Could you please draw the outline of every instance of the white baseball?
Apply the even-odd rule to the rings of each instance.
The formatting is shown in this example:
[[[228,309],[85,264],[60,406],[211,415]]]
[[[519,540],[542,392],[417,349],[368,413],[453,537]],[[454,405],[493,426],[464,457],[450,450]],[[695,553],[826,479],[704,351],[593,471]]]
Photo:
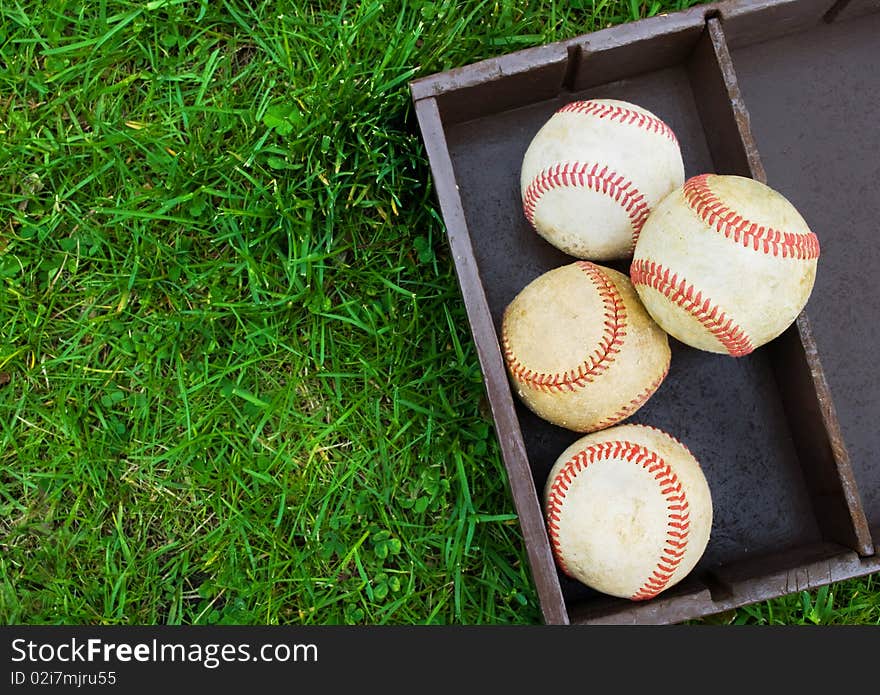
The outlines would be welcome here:
[[[502,346],[508,373],[517,396],[535,413],[551,423],[579,432],[589,432],[614,425],[633,414],[654,394],[668,372],[671,354],[668,337],[644,310],[628,277],[623,273],[585,261],[577,261],[544,273],[529,283],[506,307],[502,321]]]
[[[705,551],[710,535],[713,511],[710,490],[699,463],[685,446],[669,435],[655,428],[626,424],[584,436],[564,451],[552,467],[544,488],[544,508],[549,537],[556,562],[563,572],[591,588],[609,595],[637,600],[650,599],[677,583],[690,573]]]
[[[796,208],[778,192],[755,180],[739,176],[706,174],[692,177],[660,203],[643,226],[630,268],[630,276],[648,312],[671,336],[698,349],[737,356],[745,355],[781,334],[797,317],[809,299],[815,280],[820,243]]]
[[[577,258],[601,261],[630,257],[641,229],[651,209],[664,197],[684,181],[684,165],[676,136],[666,123],[646,109],[628,102],[610,99],[594,99],[572,102],[559,109],[537,132],[525,152],[521,169],[521,192],[525,216],[539,234],[554,246]]]

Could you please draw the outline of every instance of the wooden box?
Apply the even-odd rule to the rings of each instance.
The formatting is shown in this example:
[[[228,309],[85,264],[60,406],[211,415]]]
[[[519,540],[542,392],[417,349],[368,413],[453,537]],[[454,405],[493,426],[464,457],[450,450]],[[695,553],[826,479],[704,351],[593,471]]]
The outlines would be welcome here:
[[[872,363],[880,334],[880,244],[877,240],[880,203],[880,2],[860,0],[728,0],[614,27],[415,80],[410,87],[491,409],[545,622],[549,624],[604,623],[671,624],[880,570],[880,431],[874,419],[880,412],[880,380]],[[822,243],[815,287],[804,312],[784,334],[747,356],[736,358],[694,350],[670,337],[673,353],[670,374],[652,398],[627,421],[656,426],[683,440],[700,461],[713,493],[713,533],[702,559],[686,579],[650,600],[637,602],[602,595],[560,573],[553,560],[540,501],[547,473],[559,454],[580,435],[542,421],[525,408],[511,391],[498,340],[503,309],[522,287],[545,271],[574,261],[539,237],[524,218],[519,190],[519,168],[530,139],[557,108],[576,99],[605,97],[629,101],[650,109],[674,129],[682,148],[686,177],[709,172],[749,176],[775,187],[797,206]]]

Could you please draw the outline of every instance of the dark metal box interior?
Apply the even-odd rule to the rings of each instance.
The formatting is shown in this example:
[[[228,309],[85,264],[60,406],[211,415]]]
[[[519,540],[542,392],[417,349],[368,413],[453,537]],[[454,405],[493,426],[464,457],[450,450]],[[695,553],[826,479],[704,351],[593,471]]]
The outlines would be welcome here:
[[[411,90],[449,240],[545,622],[550,623],[675,623],[880,570],[880,463],[880,434],[873,420],[880,412],[880,380],[874,367],[880,320],[880,246],[875,239],[880,210],[880,2],[861,0],[730,0],[611,28],[415,80]],[[556,571],[539,503],[546,476],[559,453],[580,435],[540,421],[511,394],[498,342],[502,312],[514,295],[541,273],[574,260],[543,241],[525,222],[519,195],[519,166],[532,136],[557,108],[570,101],[593,97],[624,99],[648,108],[672,126],[682,146],[686,176],[712,172],[751,176],[778,189],[798,207],[822,243],[816,284],[805,311],[783,335],[743,359],[696,351],[672,339],[671,372],[654,396],[628,420],[660,427],[685,442],[700,461],[713,493],[713,535],[699,564],[685,580],[650,601],[634,602],[600,595]],[[609,264],[626,273],[627,263]]]

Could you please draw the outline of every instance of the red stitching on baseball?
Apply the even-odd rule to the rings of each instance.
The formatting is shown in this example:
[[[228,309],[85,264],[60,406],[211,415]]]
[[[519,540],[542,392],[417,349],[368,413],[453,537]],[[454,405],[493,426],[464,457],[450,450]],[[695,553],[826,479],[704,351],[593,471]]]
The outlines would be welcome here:
[[[738,357],[748,354],[755,349],[746,332],[730,318],[692,285],[660,264],[637,258],[630,266],[630,276],[634,284],[648,286],[660,292],[695,318],[717,339],[730,355]]]
[[[624,123],[631,124],[662,135],[677,144],[677,139],[674,133],[668,125],[658,118],[628,108],[590,100],[572,102],[558,109],[557,113],[576,113],[595,116],[599,118],[606,118]]]
[[[602,301],[604,309],[604,328],[602,337],[595,351],[578,367],[564,373],[546,373],[533,371],[521,363],[511,347],[509,337],[504,330],[502,337],[504,355],[510,370],[515,379],[533,388],[546,392],[573,391],[577,388],[582,388],[608,369],[620,351],[626,332],[626,309],[623,300],[613,283],[599,267],[587,261],[577,261],[576,265],[583,270],[594,284]]]
[[[631,600],[644,600],[652,598],[665,589],[685,554],[689,532],[689,505],[678,477],[668,464],[654,452],[641,445],[626,441],[611,441],[595,444],[577,453],[564,464],[554,479],[549,492],[546,515],[550,541],[554,556],[561,570],[567,574],[571,575],[564,561],[559,531],[563,503],[574,477],[593,463],[602,460],[623,460],[634,463],[649,471],[660,470],[659,477],[668,482],[661,485],[660,492],[667,504],[667,530],[663,548],[656,566],[640,588],[631,596]]]
[[[813,233],[800,234],[782,231],[755,223],[739,215],[724,203],[711,188],[708,180],[709,174],[703,174],[690,178],[684,185],[684,197],[691,209],[707,224],[726,237],[743,246],[770,255],[805,260],[818,258],[820,251],[818,237]]]
[[[617,423],[633,414],[654,394],[667,375],[670,368],[671,360],[668,360],[662,374],[640,394],[625,405],[613,415],[602,420],[593,427],[594,430],[603,429]]]
[[[534,218],[536,207],[541,197],[549,191],[558,188],[573,187],[586,188],[609,196],[621,205],[629,217],[633,231],[632,240],[633,250],[651,209],[632,181],[610,170],[608,166],[600,167],[600,165],[581,162],[564,162],[552,166],[539,172],[529,184],[523,196],[524,213],[531,226],[535,226]]]

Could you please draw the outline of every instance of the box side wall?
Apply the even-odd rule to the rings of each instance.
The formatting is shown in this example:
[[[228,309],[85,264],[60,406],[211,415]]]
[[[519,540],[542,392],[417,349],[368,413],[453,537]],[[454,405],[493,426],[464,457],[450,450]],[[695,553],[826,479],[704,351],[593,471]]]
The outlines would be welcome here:
[[[417,101],[416,110],[426,147],[459,283],[480,363],[512,494],[545,622],[549,624],[567,624],[567,613],[562,597],[539,503],[528,472],[528,464],[496,336],[476,264],[452,166],[449,157],[438,107],[433,97]]]

